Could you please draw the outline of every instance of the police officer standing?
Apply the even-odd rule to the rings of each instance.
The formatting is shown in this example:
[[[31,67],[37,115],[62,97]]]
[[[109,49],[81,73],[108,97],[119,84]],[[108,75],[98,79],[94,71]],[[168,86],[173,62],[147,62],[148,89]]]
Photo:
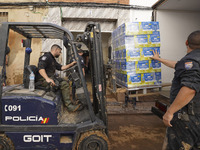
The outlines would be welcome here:
[[[42,56],[39,59],[38,68],[40,76],[38,77],[38,81],[42,82],[41,85],[42,86],[46,87],[49,83],[53,86],[55,86],[54,77],[55,71],[58,70],[62,71],[67,69],[74,65],[77,62],[73,62],[67,65],[62,66],[62,65],[58,63],[58,62],[54,59],[59,57],[62,49],[61,48],[59,45],[55,44],[51,46],[51,51],[46,53]],[[79,104],[76,105],[72,104],[72,103],[70,99],[70,92],[69,83],[65,80],[61,78],[58,79],[59,83],[61,91],[62,91],[63,101],[68,110],[73,112],[79,110],[79,108],[82,106]]]
[[[85,65],[83,57],[83,50],[81,48],[82,45],[80,44],[78,44],[77,49],[78,47],[77,53],[78,51],[78,57],[80,60],[83,73],[84,77],[85,75],[85,68],[84,70]]]
[[[158,53],[154,51],[154,56],[151,58],[161,62],[167,66],[175,69],[174,77],[171,88],[170,95],[170,102],[171,104],[166,113],[164,114],[163,119],[164,124],[168,127],[166,133],[165,140],[163,146],[163,150],[189,150],[194,148],[200,138],[200,31],[196,31],[191,33],[188,37],[187,42],[186,40],[187,54],[178,62],[174,61],[170,61],[165,59],[160,58]]]

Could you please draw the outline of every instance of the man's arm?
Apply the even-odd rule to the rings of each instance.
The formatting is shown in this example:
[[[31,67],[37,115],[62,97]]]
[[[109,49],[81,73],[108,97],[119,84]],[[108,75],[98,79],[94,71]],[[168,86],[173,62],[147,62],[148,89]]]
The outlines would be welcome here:
[[[170,106],[165,114],[164,113],[163,120],[164,124],[169,127],[173,127],[172,126],[170,122],[172,120],[174,113],[181,109],[182,108],[190,102],[195,95],[196,91],[188,87],[184,86],[180,89],[180,90],[174,101]]]
[[[52,83],[54,87],[55,83],[52,79],[47,76],[45,69],[40,69],[39,72],[42,77],[47,81],[45,82]]]
[[[85,77],[85,70],[86,69],[82,68],[83,74]]]
[[[62,66],[61,69],[62,71],[67,69],[71,67],[78,62],[74,61],[73,62],[67,65]]]
[[[151,58],[159,61],[165,65],[171,68],[175,68],[175,66],[177,62],[178,61],[165,60],[167,59],[160,58],[158,53],[156,50],[155,52],[153,51],[154,56],[150,57]]]

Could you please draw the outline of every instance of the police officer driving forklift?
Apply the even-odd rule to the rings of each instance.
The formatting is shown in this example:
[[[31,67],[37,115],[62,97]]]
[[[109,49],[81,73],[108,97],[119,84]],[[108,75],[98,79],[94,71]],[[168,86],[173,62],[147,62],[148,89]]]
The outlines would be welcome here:
[[[50,82],[51,86],[55,86],[56,85],[54,79],[55,81],[55,77],[54,77],[56,69],[57,70],[62,71],[67,69],[71,67],[75,64],[76,64],[76,61],[74,61],[67,65],[63,65],[63,66],[57,62],[55,58],[57,58],[60,56],[62,48],[59,45],[55,44],[51,46],[51,51],[46,53],[42,56],[39,58],[38,67],[39,72],[38,81],[42,83],[41,84],[40,86],[47,87]],[[61,90],[64,104],[69,112],[73,112],[78,111],[82,109],[82,105],[80,104],[73,104],[70,98],[70,90],[69,83],[65,80],[61,78],[56,78],[59,83],[59,87]]]
[[[200,139],[200,31],[196,31],[191,33],[188,37],[186,41],[187,53],[181,60],[177,62],[164,59],[159,57],[159,54],[155,51],[152,58],[161,62],[167,66],[175,69],[174,77],[172,83],[170,94],[170,101],[171,105],[166,112],[163,117],[163,121],[167,128],[166,135],[163,146],[163,150],[188,150],[197,148],[197,143]]]

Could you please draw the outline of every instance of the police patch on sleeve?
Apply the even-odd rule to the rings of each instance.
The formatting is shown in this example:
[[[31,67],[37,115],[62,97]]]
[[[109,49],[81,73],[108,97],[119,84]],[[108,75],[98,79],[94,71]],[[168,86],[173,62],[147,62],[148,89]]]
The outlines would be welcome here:
[[[192,68],[193,66],[193,62],[185,62],[185,69],[188,70]]]
[[[47,57],[45,56],[44,56],[40,59],[44,61],[45,61]]]

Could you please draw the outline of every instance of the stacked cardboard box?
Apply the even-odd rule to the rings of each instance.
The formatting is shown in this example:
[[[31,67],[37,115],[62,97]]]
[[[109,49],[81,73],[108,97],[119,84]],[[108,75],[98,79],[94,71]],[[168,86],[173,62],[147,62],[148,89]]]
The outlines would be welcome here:
[[[114,64],[116,80],[118,83],[127,87],[136,87],[154,85],[161,85],[161,64],[159,61],[153,60],[149,57],[153,56],[153,51],[160,53],[160,41],[159,22],[131,22],[129,23],[125,23],[120,26],[115,30],[113,31],[112,36],[112,43],[114,55]]]

